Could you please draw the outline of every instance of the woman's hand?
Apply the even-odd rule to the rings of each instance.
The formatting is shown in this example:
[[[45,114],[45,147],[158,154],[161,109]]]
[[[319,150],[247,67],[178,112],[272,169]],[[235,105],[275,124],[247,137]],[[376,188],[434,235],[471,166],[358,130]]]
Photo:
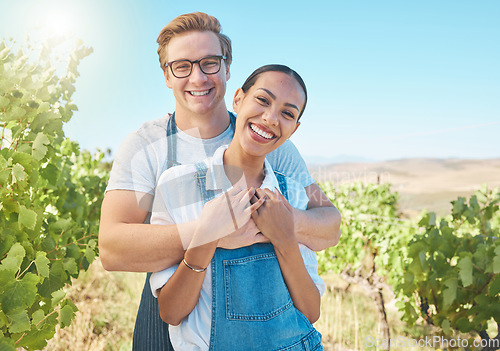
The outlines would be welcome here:
[[[222,238],[242,228],[250,219],[251,215],[264,201],[264,199],[259,200],[252,204],[250,203],[250,199],[255,195],[255,188],[245,189],[239,189],[235,187],[216,198],[206,203],[204,206],[196,227],[194,234],[189,247],[196,247]]]
[[[225,237],[220,239],[218,243],[218,247],[229,249],[234,249],[249,246],[258,243],[269,242],[269,239],[261,234],[254,221],[251,217],[248,222],[243,226],[229,235]]]
[[[255,204],[259,203],[264,199],[263,203],[252,213],[252,217],[261,233],[271,241],[276,246],[278,245],[297,241],[294,230],[293,209],[286,199],[276,188],[274,192],[267,189],[262,189],[258,188],[255,192],[252,202]]]

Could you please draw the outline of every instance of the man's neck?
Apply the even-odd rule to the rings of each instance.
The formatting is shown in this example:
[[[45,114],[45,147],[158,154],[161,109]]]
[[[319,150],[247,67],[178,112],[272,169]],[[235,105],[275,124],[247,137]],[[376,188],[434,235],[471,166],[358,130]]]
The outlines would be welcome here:
[[[199,138],[208,139],[216,137],[226,130],[230,122],[229,114],[224,104],[223,106],[215,111],[213,111],[209,114],[199,115],[201,114],[186,113],[181,110],[175,112],[175,120],[178,128],[189,135]]]

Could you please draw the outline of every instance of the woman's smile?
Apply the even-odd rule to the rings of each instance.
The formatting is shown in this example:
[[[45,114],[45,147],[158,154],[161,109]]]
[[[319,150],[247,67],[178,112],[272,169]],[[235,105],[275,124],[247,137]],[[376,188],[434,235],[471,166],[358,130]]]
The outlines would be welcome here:
[[[260,142],[262,138],[263,140],[264,138],[265,142],[266,142],[274,139],[278,137],[270,130],[262,125],[256,124],[249,122],[249,127],[252,133],[258,136],[258,138],[253,138]]]

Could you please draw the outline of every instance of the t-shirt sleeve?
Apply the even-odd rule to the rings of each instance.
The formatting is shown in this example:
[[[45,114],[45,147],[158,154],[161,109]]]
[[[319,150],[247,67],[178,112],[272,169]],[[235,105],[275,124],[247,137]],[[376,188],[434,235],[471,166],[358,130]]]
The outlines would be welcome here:
[[[106,191],[113,190],[132,190],[152,194],[154,193],[156,179],[155,178],[155,163],[151,156],[151,145],[146,142],[147,141],[135,132],[128,135],[121,145],[119,149],[115,155],[109,181],[107,186]]]
[[[179,264],[176,264],[164,270],[157,272],[153,273],[150,277],[150,285],[151,291],[154,297],[157,298],[157,294],[158,290],[162,288],[168,281],[175,272]]]
[[[304,161],[295,145],[290,140],[286,140],[284,144],[266,156],[274,170],[287,176],[300,183],[304,188],[314,183],[314,180],[310,174]]]
[[[326,285],[322,279],[318,274],[318,265],[316,253],[304,245],[303,244],[299,244],[300,251],[305,265],[306,269],[311,277],[311,278],[318,289],[321,297],[326,290]]]

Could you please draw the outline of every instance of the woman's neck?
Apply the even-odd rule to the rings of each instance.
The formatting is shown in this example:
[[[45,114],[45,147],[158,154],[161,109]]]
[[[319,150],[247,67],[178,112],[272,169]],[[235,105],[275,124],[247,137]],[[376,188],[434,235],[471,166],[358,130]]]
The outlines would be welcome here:
[[[264,179],[264,166],[265,156],[251,156],[247,154],[239,147],[235,147],[234,143],[231,143],[228,147],[224,154],[223,159],[224,168],[227,176],[233,185],[239,181],[243,173],[248,187],[260,187]]]

